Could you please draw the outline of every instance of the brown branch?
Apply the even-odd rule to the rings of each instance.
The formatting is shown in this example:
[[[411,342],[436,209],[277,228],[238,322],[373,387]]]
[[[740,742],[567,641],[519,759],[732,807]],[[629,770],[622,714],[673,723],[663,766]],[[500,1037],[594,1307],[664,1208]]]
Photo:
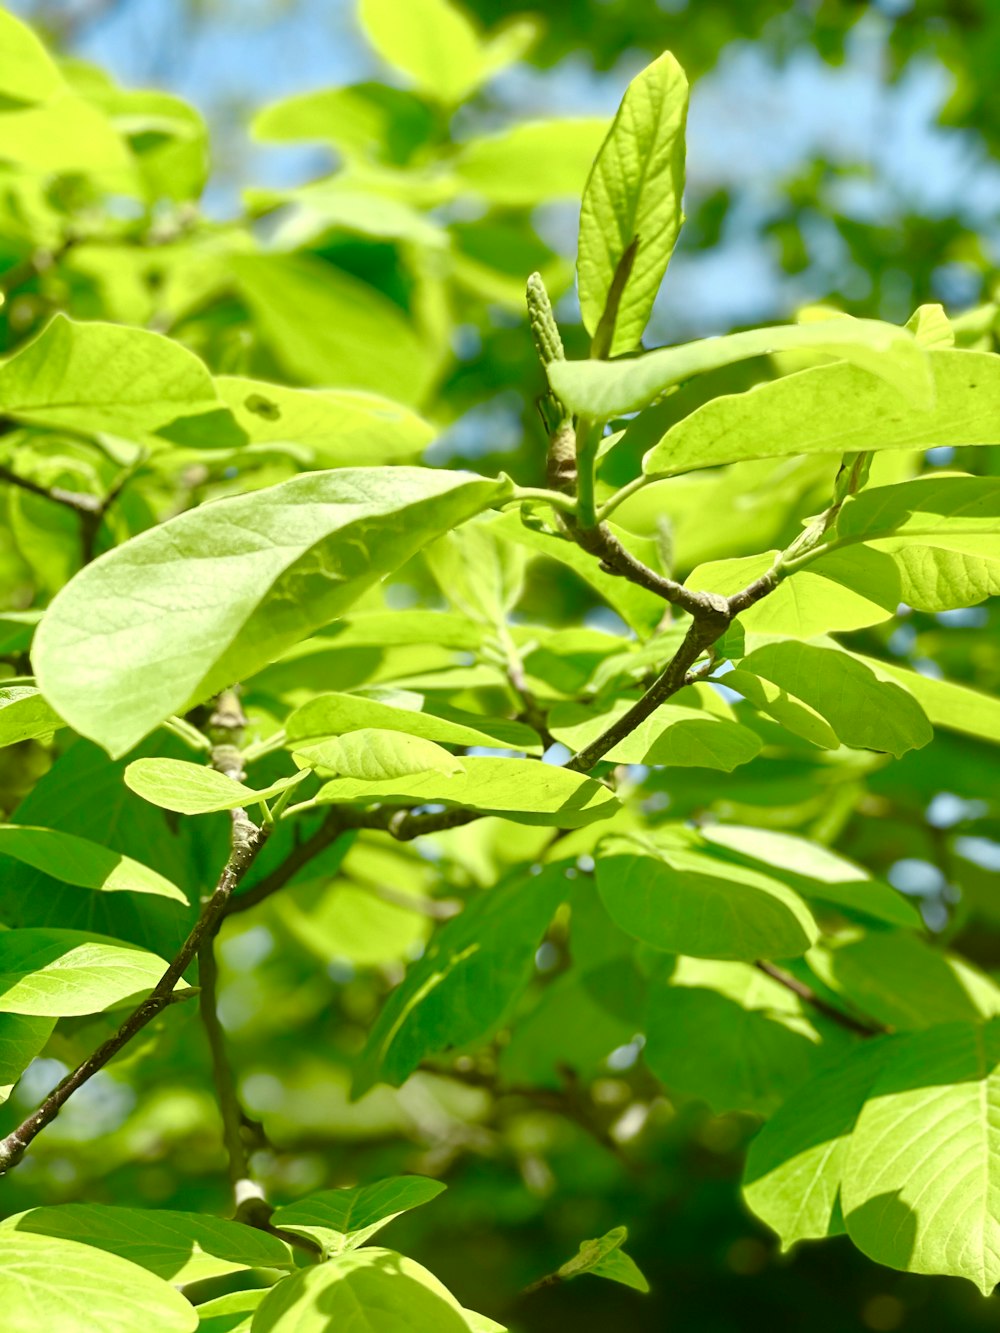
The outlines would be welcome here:
[[[864,1037],[871,1037],[888,1033],[892,1030],[870,1018],[858,1018],[832,1005],[811,987],[773,964],[759,959],[754,966],[773,980],[787,989],[836,1024],[857,1035]]]

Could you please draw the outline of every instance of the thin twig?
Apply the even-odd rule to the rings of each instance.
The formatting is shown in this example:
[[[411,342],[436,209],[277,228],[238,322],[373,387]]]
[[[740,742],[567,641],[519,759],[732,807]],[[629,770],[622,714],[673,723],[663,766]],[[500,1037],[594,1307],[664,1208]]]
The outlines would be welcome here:
[[[755,964],[757,969],[790,991],[833,1022],[859,1036],[870,1037],[887,1034],[891,1029],[870,1018],[858,1018],[832,1005],[812,988],[770,962],[759,960]]]

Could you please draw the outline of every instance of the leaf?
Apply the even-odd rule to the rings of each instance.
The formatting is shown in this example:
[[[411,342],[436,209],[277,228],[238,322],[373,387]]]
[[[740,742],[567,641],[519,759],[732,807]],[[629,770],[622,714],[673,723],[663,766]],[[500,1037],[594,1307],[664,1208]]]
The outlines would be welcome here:
[[[937,477],[929,476],[888,486],[867,488],[845,502],[837,519],[836,534],[838,541],[868,541],[905,534],[909,538],[968,535],[999,535],[1000,531],[1000,478],[960,476]]]
[[[496,523],[483,519],[442,535],[424,551],[424,557],[443,595],[454,609],[471,620],[491,626],[506,627],[506,614],[514,608],[522,595],[527,557],[521,547],[510,542]]]
[[[19,1233],[0,1247],[0,1305],[4,1310],[5,1333],[35,1333],[44,1328],[62,1333],[124,1333],[195,1333],[199,1319],[193,1306],[168,1283],[121,1258],[69,1240]]]
[[[58,313],[39,335],[0,365],[0,412],[16,420],[57,430],[64,428],[89,434],[107,433],[154,444],[166,440],[212,447],[241,443],[244,438],[218,396],[208,371],[190,351],[161,335],[144,330],[97,322],[77,323]]]
[[[893,1048],[861,1112],[849,1144],[842,1187],[842,1205],[846,1228],[856,1246],[876,1261],[904,1271],[965,1276],[988,1296],[1000,1278],[1000,1019],[984,1024],[943,1024],[909,1037]]]
[[[934,725],[963,733],[985,741],[1000,743],[1000,700],[954,682],[930,677],[894,664],[857,654],[858,660],[865,664],[880,679],[896,682],[915,698]]]
[[[562,197],[580,197],[593,159],[607,131],[607,120],[602,118],[552,119],[517,124],[498,134],[474,139],[463,147],[453,167],[462,185],[481,194],[492,203],[507,207],[523,207]]]
[[[114,1255],[175,1284],[186,1284],[252,1267],[292,1268],[293,1257],[286,1242],[243,1224],[197,1213],[108,1206],[100,1204],[72,1203],[58,1206],[32,1208],[4,1220],[0,1225],[3,1249],[13,1235],[36,1234],[81,1244]]]
[[[378,157],[396,164],[406,164],[415,148],[425,141],[434,128],[434,109],[414,94],[375,81],[327,89],[292,96],[262,108],[251,123],[251,133],[258,140],[290,141],[308,139],[330,142],[349,157]]]
[[[51,1018],[0,1013],[0,1104],[6,1101],[21,1075],[35,1057],[39,1055],[51,1035],[55,1020]]]
[[[277,796],[303,779],[305,774],[299,773],[284,777],[261,789],[254,789],[210,767],[182,760],[166,758],[142,758],[134,761],[125,769],[124,780],[128,788],[154,805],[182,814],[193,815],[247,807]]]
[[[878,321],[839,316],[829,320],[757,329],[660,349],[632,359],[613,361],[557,361],[547,368],[552,389],[569,410],[602,421],[642,409],[673,385],[697,375],[752,358],[789,350],[807,349],[836,357],[855,368],[854,392],[861,398],[870,382],[887,415],[904,413],[912,399],[926,411],[934,389],[928,357],[906,330]],[[790,453],[834,451],[842,446],[828,440],[821,449],[785,449],[779,441],[755,450],[739,450],[727,439],[720,457],[678,465],[673,436],[718,402],[734,402],[735,398],[715,399],[676,425],[643,459],[646,474],[669,475],[712,464]],[[755,409],[754,422],[772,419],[763,390],[801,378],[798,374],[749,390]],[[681,458],[693,452],[681,446]],[[816,368],[800,375],[818,373]]]
[[[399,306],[376,288],[329,263],[308,256],[263,253],[233,255],[227,260],[258,327],[276,361],[288,376],[305,384],[364,390],[388,394],[404,403],[417,403],[425,396],[436,369],[429,338],[420,334]]]
[[[401,467],[393,469],[357,469],[300,475],[278,485],[191,510],[119,546],[83,569],[52,602],[35,636],[34,661],[43,693],[71,726],[119,757],[165,718],[209,697],[236,679],[245,679],[339,614],[375,581],[403,563],[428,540],[503,497],[510,483],[483,480],[470,474]]]
[[[55,1017],[90,1014],[108,1010],[133,997],[152,989],[166,971],[167,963],[142,949],[79,931],[52,929],[16,929],[0,933],[0,1012]]]
[[[933,378],[933,403],[928,405],[902,398],[895,387],[869,374],[859,366],[843,363],[814,367],[754,387],[746,393],[720,397],[710,401],[673,426],[643,459],[646,474],[672,475],[726,463],[794,455],[992,444],[996,438],[995,422],[1000,414],[1000,364],[992,354],[959,350],[931,350],[924,352]],[[814,330],[823,325],[805,325]]]
[[[29,685],[12,685],[0,688],[0,748],[15,744],[26,740],[46,737],[63,727],[64,723],[53,710],[36,687]]]
[[[357,390],[297,389],[242,377],[220,376],[215,381],[219,394],[251,444],[289,443],[309,450],[316,464],[327,467],[382,464],[415,457],[430,443],[434,433],[431,426],[410,409],[381,396]]]
[[[612,791],[597,781],[562,768],[532,760],[478,757],[464,758],[464,772],[448,777],[434,771],[375,782],[341,777],[325,784],[314,799],[320,803],[414,802],[418,804],[435,803],[466,808],[507,818],[519,823],[571,828],[580,827],[613,814],[620,806]]]
[[[586,1273],[616,1281],[645,1293],[649,1291],[649,1286],[638,1267],[622,1250],[622,1246],[628,1235],[627,1228],[622,1226],[614,1228],[601,1237],[582,1242],[577,1255],[562,1265],[557,1271],[558,1278],[568,1280]]]
[[[520,724],[483,717],[481,721],[484,729],[415,707],[404,707],[362,696],[330,692],[317,696],[293,712],[285,722],[289,748],[298,749],[301,743],[354,732],[367,728],[382,728],[443,744],[540,750],[540,744],[532,731]],[[478,723],[480,718],[466,715]]]
[[[618,763],[661,765],[669,767],[702,767],[729,772],[752,759],[760,752],[761,742],[756,733],[734,721],[703,710],[666,703],[604,755],[604,759]],[[557,704],[549,713],[548,724],[551,735],[576,752],[591,743],[626,712],[633,701],[621,700],[602,711],[572,703]]]
[[[197,1313],[199,1318],[198,1333],[250,1333],[254,1314],[267,1292],[266,1288],[233,1292],[202,1303],[197,1306]]]
[[[597,851],[596,872],[598,890],[611,918],[627,933],[657,949],[700,957],[726,959],[788,958],[803,954],[818,937],[818,927],[802,900],[782,883],[749,868],[726,865],[698,853],[613,835],[602,842]]]
[[[784,1251],[800,1240],[823,1238],[841,1232],[839,1194],[851,1135],[874,1082],[894,1046],[890,1038],[874,1038],[855,1045],[841,1059],[822,1069],[796,1089],[767,1121],[749,1147],[742,1190],[747,1204],[779,1237]]]
[[[341,736],[296,746],[292,754],[296,762],[327,777],[339,776],[367,781],[383,781],[431,771],[450,776],[465,772],[463,762],[438,745],[428,740],[384,729],[363,728]]]
[[[315,1240],[321,1247],[327,1257],[362,1245],[381,1228],[403,1213],[431,1201],[446,1189],[444,1184],[426,1177],[412,1175],[388,1177],[370,1184],[351,1188],[321,1191],[293,1203],[277,1208],[271,1218],[272,1225]]]
[[[707,961],[685,957],[678,960],[673,976],[657,975],[650,990],[644,1058],[651,1071],[674,1093],[704,1100],[716,1115],[735,1110],[767,1115],[776,1110],[790,1093],[807,1079],[827,1053],[826,1042],[836,1043],[847,1039],[807,1011],[796,995],[748,963]]]
[[[740,662],[739,679],[751,674],[778,688],[780,699],[787,697],[807,706],[827,722],[841,742],[852,747],[887,751],[898,758],[912,748],[920,748],[932,740],[933,732],[926,715],[915,699],[893,683],[879,680],[864,664],[836,647],[787,640],[766,644],[753,650]],[[790,724],[774,710],[779,721]]]
[[[355,1075],[354,1094],[359,1096],[380,1081],[399,1087],[426,1057],[484,1039],[502,1020],[533,974],[535,950],[559,903],[569,890],[564,865],[553,865],[536,875],[520,875],[480,893],[467,904],[462,913],[435,934],[424,956],[410,967],[403,982],[391,993],[369,1033],[367,1045]]]
[[[95,842],[58,830],[17,824],[0,826],[0,854],[27,864],[64,883],[107,892],[120,891],[155,895],[188,904],[187,896],[176,885],[145,865]]]
[[[469,1325],[451,1294],[425,1268],[392,1251],[372,1247],[340,1254],[326,1262],[301,1271],[272,1288],[259,1307],[253,1322],[254,1333],[331,1333],[331,1329],[348,1329],[353,1333],[439,1333],[468,1333]]]
[[[6,98],[23,102],[41,102],[64,91],[66,86],[57,66],[31,28],[6,11],[0,11],[0,93]]]
[[[769,873],[784,881],[805,897],[894,925],[920,927],[921,919],[915,907],[889,885],[872,877],[868,871],[821,845],[775,830],[719,824],[702,827],[701,836],[709,845],[708,851],[718,848],[721,852],[765,864]]]
[[[625,1285],[644,1294],[649,1293],[650,1285],[634,1260],[619,1247],[598,1261],[590,1270],[593,1275]]]
[[[613,324],[607,331],[609,355],[630,351],[639,343],[681,227],[688,84],[681,67],[671,53],[665,52],[632,80],[593,165],[583,193],[577,263],[581,311],[585,327],[595,339],[623,256],[637,243],[634,261],[624,285]],[[571,411],[590,413],[563,400]],[[553,387],[561,399],[563,394],[554,378]]]

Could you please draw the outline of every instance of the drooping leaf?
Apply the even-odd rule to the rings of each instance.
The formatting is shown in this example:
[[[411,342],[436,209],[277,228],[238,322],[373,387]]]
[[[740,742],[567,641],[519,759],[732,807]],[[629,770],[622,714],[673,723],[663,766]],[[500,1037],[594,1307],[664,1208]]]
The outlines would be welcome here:
[[[979,352],[932,349],[921,354],[927,358],[933,378],[933,403],[929,404],[902,397],[896,388],[856,365],[841,363],[810,368],[758,386],[745,393],[713,399],[673,426],[643,459],[645,473],[671,475],[720,464],[791,455],[994,444],[997,414],[1000,410],[1000,363],[994,355]]]
[[[877,387],[877,392],[896,405],[896,412],[905,411],[914,400],[926,411],[934,389],[927,355],[905,329],[878,321],[839,317],[824,321],[763,328],[651,351],[637,358],[615,361],[556,361],[547,368],[553,391],[570,410],[604,421],[646,407],[671,386],[697,375],[747,359],[785,350],[808,349],[837,357],[855,368],[862,387],[871,380]],[[698,415],[697,411],[675,427],[644,459],[645,473],[670,474],[709,464],[700,462],[679,466],[669,443],[673,434]],[[743,458],[764,457],[787,452],[779,445],[768,452],[736,452],[707,462],[734,462]],[[839,445],[827,442],[822,452],[834,451]]]
[[[278,795],[299,782],[305,774],[299,773],[281,778],[262,789],[254,789],[210,767],[182,760],[166,758],[142,758],[132,762],[125,770],[124,781],[131,790],[151,803],[174,812],[189,815],[201,814],[250,806]]]
[[[682,224],[681,198],[684,186],[685,128],[688,100],[688,81],[673,55],[666,51],[630,82],[609,132],[597,155],[583,193],[577,263],[581,310],[584,324],[593,338],[597,333],[623,256],[634,246],[634,259],[620,296],[616,318],[607,333],[610,355],[630,351],[639,343]],[[600,412],[592,413],[563,399],[572,410],[603,418]],[[561,379],[553,379],[553,388],[562,399]]]
[[[452,777],[465,771],[462,761],[432,741],[386,729],[362,728],[338,737],[298,744],[293,751],[293,757],[300,765],[316,770],[322,777],[338,776],[366,781],[383,781],[431,771]]]
[[[316,1241],[328,1256],[362,1245],[384,1226],[403,1213],[431,1201],[445,1190],[445,1184],[426,1177],[409,1175],[388,1177],[370,1184],[344,1189],[320,1191],[296,1202],[276,1209],[271,1219],[273,1225]]]
[[[0,1300],[8,1333],[34,1333],[45,1328],[65,1333],[92,1333],[96,1327],[108,1333],[194,1333],[199,1322],[195,1308],[167,1282],[120,1257],[71,1240],[15,1232],[0,1247]]]
[[[371,1030],[364,1055],[355,1077],[356,1096],[380,1081],[399,1086],[426,1057],[484,1038],[503,1018],[532,975],[536,948],[560,901],[570,888],[562,865],[554,865],[535,875],[519,876],[486,891],[471,900],[460,915],[440,930],[433,938],[425,955],[408,970],[405,980],[390,995]]]
[[[892,663],[857,654],[858,659],[871,669],[878,678],[898,683],[916,699],[934,725],[969,735],[981,740],[1000,743],[1000,700],[955,682],[927,676]]]
[[[141,863],[97,843],[59,830],[14,824],[0,826],[0,854],[31,866],[64,883],[105,892],[119,891],[157,895],[187,904],[187,897],[179,888],[164,877]]]
[[[267,1292],[266,1287],[234,1292],[201,1303],[196,1307],[199,1319],[198,1333],[250,1333],[254,1314]]]
[[[760,752],[761,742],[756,733],[734,721],[707,711],[674,704],[664,704],[603,756],[611,762],[687,767],[702,767],[729,772],[752,759]],[[576,752],[591,743],[626,712],[631,702],[624,699],[601,711],[571,703],[557,705],[549,715],[548,724],[551,735]]]
[[[208,697],[236,679],[244,680],[299,640],[335,618],[372,583],[411,556],[426,541],[502,497],[507,485],[460,473],[398,468],[344,470],[299,476],[275,486],[190,511],[125,543],[83,569],[51,604],[35,638],[34,660],[43,693],[70,724],[118,757],[166,717]]]
[[[11,685],[0,688],[0,748],[31,739],[37,739],[51,734],[65,725],[34,685]]]
[[[740,960],[793,957],[804,953],[818,937],[818,927],[804,902],[784,884],[747,867],[725,866],[719,861],[685,849],[612,835],[598,847],[596,870],[598,890],[611,918],[626,932],[657,949],[704,958]]]
[[[77,931],[53,929],[16,929],[0,933],[0,1012],[55,1017],[95,1013],[113,1008],[123,1001],[152,989],[166,970],[167,963],[147,951],[115,941]]]
[[[9,1217],[0,1224],[0,1249],[25,1234],[41,1235],[82,1244],[118,1256],[147,1271],[178,1285],[251,1268],[291,1268],[292,1255],[287,1243],[263,1231],[205,1214],[146,1208],[129,1208],[87,1203],[71,1203],[58,1206],[36,1207]]]
[[[50,1017],[0,1013],[0,1103],[6,1101],[18,1079],[31,1062],[41,1051],[50,1037],[55,1021]]]
[[[532,731],[522,724],[502,722],[484,716],[481,720],[483,729],[416,707],[403,707],[363,696],[330,692],[318,695],[291,714],[285,723],[289,747],[297,748],[303,743],[331,736],[339,736],[366,728],[383,728],[443,744],[523,749],[529,752],[540,750],[540,744]]]
[[[532,206],[546,200],[580,195],[595,155],[607,130],[607,121],[598,117],[520,123],[498,134],[474,139],[462,149],[454,168],[463,185],[476,191],[495,204],[510,207]]]
[[[615,795],[601,783],[568,770],[532,760],[500,759],[475,756],[463,759],[464,771],[453,776],[430,772],[377,781],[343,778],[326,783],[314,799],[320,803],[398,802],[423,804],[436,803],[467,808],[525,823],[575,828],[610,816],[620,807]]]
[[[942,1024],[908,1037],[894,1047],[869,1093],[850,1139],[842,1182],[842,1207],[847,1232],[858,1247],[876,1261],[904,1271],[965,1276],[989,1296],[1000,1276],[1000,1019],[983,1024]]]

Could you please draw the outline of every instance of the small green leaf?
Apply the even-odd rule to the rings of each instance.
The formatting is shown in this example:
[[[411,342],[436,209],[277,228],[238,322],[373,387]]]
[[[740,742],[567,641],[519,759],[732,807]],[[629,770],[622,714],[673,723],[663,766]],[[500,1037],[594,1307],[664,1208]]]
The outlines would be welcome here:
[[[59,830],[19,825],[2,825],[0,829],[0,854],[27,864],[61,882],[106,892],[120,891],[156,895],[172,899],[187,905],[187,897],[178,887],[145,865],[97,843]]]
[[[70,725],[119,757],[165,718],[209,697],[236,679],[244,680],[316,629],[336,618],[370,585],[410,557],[430,539],[501,498],[509,484],[460,473],[401,467],[390,469],[351,469],[300,475],[278,485],[189,511],[132,539],[84,568],[52,602],[35,637],[34,660],[42,691]]]
[[[463,148],[455,163],[456,174],[463,185],[481,194],[492,203],[506,207],[526,207],[562,197],[580,197],[594,157],[607,131],[607,120],[598,118],[549,119],[518,124],[495,135],[474,139]]]
[[[27,1233],[84,1244],[97,1250],[120,1256],[138,1267],[176,1284],[189,1283],[245,1269],[263,1267],[290,1268],[294,1264],[288,1244],[262,1231],[234,1222],[196,1213],[108,1206],[100,1204],[71,1203],[58,1206],[33,1208],[5,1219],[0,1225],[3,1246]]]
[[[46,737],[65,725],[34,685],[11,685],[0,688],[0,747],[6,747],[26,740]]]
[[[280,794],[303,779],[306,773],[299,773],[284,777],[262,789],[253,789],[210,767],[186,761],[167,758],[143,758],[134,761],[125,769],[124,778],[127,787],[150,803],[181,814],[191,815],[221,811],[250,806]]]
[[[168,965],[161,958],[136,947],[80,931],[38,928],[10,930],[0,933],[0,1012],[55,1017],[89,1014],[111,1009],[130,998],[151,990],[160,980]]]
[[[521,823],[576,828],[610,816],[620,807],[613,793],[601,783],[571,771],[538,761],[507,758],[500,759],[475,756],[463,759],[464,772],[448,777],[434,771],[378,781],[342,778],[326,783],[314,799],[320,803],[414,802],[418,804],[439,803],[496,815]]]
[[[296,1202],[276,1209],[271,1219],[272,1225],[315,1240],[328,1256],[362,1245],[381,1228],[403,1213],[431,1201],[446,1189],[444,1184],[426,1177],[410,1175],[389,1177],[368,1185],[318,1192]]]
[[[580,219],[578,258],[578,280],[583,323],[593,338],[597,335],[620,263],[637,241],[634,261],[620,298],[616,319],[608,332],[608,352],[612,355],[631,351],[640,341],[681,227],[688,84],[683,71],[671,53],[665,52],[631,81],[608,134],[597,155],[584,191]],[[556,379],[552,387],[572,411],[590,412],[564,399]]]
[[[199,1322],[195,1308],[166,1281],[123,1259],[75,1241],[19,1232],[5,1238],[0,1250],[0,1306],[4,1311],[5,1333],[39,1333],[39,1329],[62,1333],[135,1333],[194,1333]]]
[[[627,1228],[620,1226],[613,1229],[601,1237],[582,1242],[577,1255],[562,1265],[557,1271],[558,1278],[568,1280],[587,1273],[621,1283],[644,1293],[649,1292],[649,1286],[638,1267],[622,1250],[622,1246],[628,1235]]]
[[[266,1288],[233,1292],[197,1305],[197,1313],[199,1318],[198,1333],[251,1333],[253,1316],[267,1292]]]
[[[804,902],[785,885],[748,867],[723,865],[720,861],[680,847],[671,847],[614,835],[601,842],[597,852],[596,875],[600,895],[613,921],[630,935],[657,949],[706,958],[730,959],[787,958],[803,954],[818,937],[818,927]]]
[[[22,1073],[45,1046],[52,1032],[55,1022],[55,1018],[0,1013],[0,1103],[5,1102]]]
[[[384,781],[430,771],[452,776],[465,772],[463,762],[432,741],[389,730],[364,727],[341,736],[297,745],[293,748],[293,757],[301,766],[316,770],[322,777],[338,776],[366,781]]]
[[[302,742],[319,740],[368,728],[381,728],[449,745],[524,749],[530,752],[542,748],[535,734],[522,724],[482,717],[482,731],[470,721],[481,721],[469,714],[470,723],[460,722],[417,707],[404,707],[357,695],[329,693],[318,695],[291,714],[285,723],[289,748],[300,749]]]

